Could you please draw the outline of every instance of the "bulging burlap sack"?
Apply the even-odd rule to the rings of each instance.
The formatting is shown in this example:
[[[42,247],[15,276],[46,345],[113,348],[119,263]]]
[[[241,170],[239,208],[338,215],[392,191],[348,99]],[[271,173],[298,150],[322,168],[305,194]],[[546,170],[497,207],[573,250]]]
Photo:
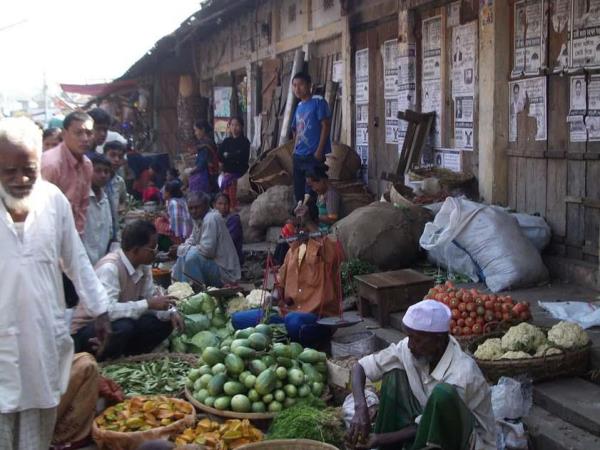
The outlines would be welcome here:
[[[293,188],[290,186],[273,186],[259,196],[251,205],[249,225],[260,229],[265,230],[271,226],[281,226],[285,224],[290,215],[290,211],[294,205],[294,199]]]
[[[258,196],[252,189],[250,183],[249,176],[248,172],[237,180],[237,199],[239,203],[246,204],[250,203]]]
[[[417,206],[410,208],[398,208],[389,203],[375,202],[367,206],[358,208],[334,226],[348,259],[357,258],[371,263],[383,270],[392,270],[408,267],[419,255],[419,239],[422,233],[426,222],[431,220],[431,214],[423,208]]]
[[[245,205],[240,208],[239,213],[240,218],[243,230],[243,243],[252,243],[263,242],[265,238],[266,230],[254,227],[251,227],[249,223],[250,221],[251,205]]]

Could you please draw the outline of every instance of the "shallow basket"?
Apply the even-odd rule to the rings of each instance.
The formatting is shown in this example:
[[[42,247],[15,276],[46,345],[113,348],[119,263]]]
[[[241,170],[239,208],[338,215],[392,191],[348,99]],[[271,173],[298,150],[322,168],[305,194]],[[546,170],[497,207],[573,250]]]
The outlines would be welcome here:
[[[329,444],[311,440],[303,439],[287,439],[283,440],[269,440],[245,445],[238,447],[238,450],[338,450],[338,448]]]
[[[333,358],[341,358],[349,356],[360,357],[373,353],[377,350],[377,340],[375,334],[370,331],[364,331],[340,336],[342,337],[331,339],[331,353]]]
[[[186,386],[185,391],[185,397],[196,409],[202,411],[210,416],[231,419],[241,419],[239,420],[247,419],[253,421],[267,421],[273,419],[276,415],[276,413],[243,413],[227,410],[220,410],[208,406],[201,403],[193,397],[193,396]]]
[[[512,377],[524,374],[534,382],[545,381],[565,376],[576,376],[584,374],[587,370],[589,363],[591,341],[586,346],[570,350],[563,350],[562,354],[522,359],[500,360],[482,360],[475,357],[474,353],[479,345],[489,338],[500,337],[505,333],[496,332],[472,341],[468,346],[468,351],[475,360],[488,381],[495,383],[503,376]]]
[[[106,430],[99,428],[96,422],[97,418],[93,421],[92,428],[92,438],[100,450],[136,450],[141,443],[151,440],[160,439],[164,440],[182,433],[186,428],[194,425],[196,418],[196,412],[193,405],[181,399],[172,398],[176,403],[187,404],[191,408],[190,413],[183,418],[176,421],[169,425],[155,428],[146,431],[124,432],[119,432]],[[155,396],[141,396],[145,398],[151,398]]]

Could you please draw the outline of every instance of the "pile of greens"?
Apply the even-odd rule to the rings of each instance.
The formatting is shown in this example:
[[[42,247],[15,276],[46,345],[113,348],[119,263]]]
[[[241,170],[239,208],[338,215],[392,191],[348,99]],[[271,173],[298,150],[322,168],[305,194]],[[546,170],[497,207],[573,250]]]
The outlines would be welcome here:
[[[165,357],[159,360],[135,362],[119,363],[111,364],[104,366],[101,370],[102,375],[113,380],[120,385],[125,395],[128,396],[153,395],[160,394],[178,394],[183,390],[187,379],[187,374],[191,368],[190,364],[182,360]]]
[[[355,276],[368,274],[376,272],[379,269],[371,263],[357,259],[351,259],[343,262],[341,265],[341,276],[344,298],[355,295],[357,290],[357,283],[354,279]]]
[[[267,440],[284,439],[308,439],[327,443],[342,449],[345,433],[343,420],[340,415],[339,409],[329,407],[321,400],[315,399],[309,401],[301,402],[278,413],[274,419],[268,431]]]

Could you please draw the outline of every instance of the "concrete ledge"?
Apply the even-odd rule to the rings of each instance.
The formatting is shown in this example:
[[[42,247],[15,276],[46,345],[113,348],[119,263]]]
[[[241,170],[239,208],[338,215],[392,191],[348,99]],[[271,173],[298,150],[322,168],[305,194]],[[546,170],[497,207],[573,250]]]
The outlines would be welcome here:
[[[533,450],[592,450],[600,448],[600,438],[591,434],[584,430],[568,423],[553,415],[539,406],[534,406],[529,416],[524,421],[528,427],[530,437],[534,445]]]
[[[600,437],[600,386],[579,378],[567,378],[534,385],[533,389],[534,403],[562,419],[595,435]]]
[[[556,256],[548,255],[543,255],[544,262],[548,268],[552,279],[564,281],[581,285],[594,289],[600,288],[599,279],[599,269],[598,265],[583,261]]]

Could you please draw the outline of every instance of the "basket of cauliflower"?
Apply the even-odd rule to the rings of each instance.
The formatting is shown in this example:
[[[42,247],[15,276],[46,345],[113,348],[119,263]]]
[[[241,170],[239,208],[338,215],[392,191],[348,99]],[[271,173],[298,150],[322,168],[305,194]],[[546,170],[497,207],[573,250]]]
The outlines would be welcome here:
[[[523,323],[512,327],[505,333],[499,332],[490,337],[478,339],[469,344],[468,349],[477,362],[482,371],[488,380],[495,383],[502,376],[514,376],[523,374],[535,381],[547,380],[562,376],[572,376],[581,374],[586,371],[589,362],[590,344],[588,335],[578,324],[562,321],[548,329],[542,329],[528,323]]]

